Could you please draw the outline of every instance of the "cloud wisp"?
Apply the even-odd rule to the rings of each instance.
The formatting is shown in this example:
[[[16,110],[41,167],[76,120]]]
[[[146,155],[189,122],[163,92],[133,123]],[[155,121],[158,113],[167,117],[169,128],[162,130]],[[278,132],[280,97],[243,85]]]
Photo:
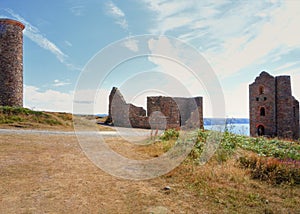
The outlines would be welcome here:
[[[111,1],[109,1],[106,5],[106,9],[107,14],[111,16],[115,19],[115,23],[117,24],[123,29],[127,31],[128,31],[128,23],[126,19],[125,13]]]
[[[11,15],[13,17],[24,24],[25,26],[24,35],[27,37],[39,46],[44,49],[51,52],[53,54],[54,54],[59,61],[70,69],[73,70],[81,70],[81,69],[69,62],[68,57],[69,59],[69,56],[59,49],[55,43],[51,42],[49,39],[42,35],[38,28],[34,26],[18,14],[16,14],[13,10],[9,9],[4,10]]]
[[[153,19],[155,23],[152,27],[148,29],[150,33],[161,34],[171,34],[194,46],[206,56],[219,76],[223,78],[242,71],[254,63],[259,64],[270,61],[271,58],[277,58],[294,50],[300,46],[298,22],[300,15],[298,12],[300,8],[300,3],[296,1],[274,1],[248,2],[217,1],[218,3],[187,1],[181,0],[175,1],[153,0],[143,0],[147,8],[153,12]],[[274,50],[278,50],[274,57],[270,55]]]
[[[68,85],[72,84],[68,81],[63,81],[56,79],[54,80],[52,85],[56,87],[59,87]]]

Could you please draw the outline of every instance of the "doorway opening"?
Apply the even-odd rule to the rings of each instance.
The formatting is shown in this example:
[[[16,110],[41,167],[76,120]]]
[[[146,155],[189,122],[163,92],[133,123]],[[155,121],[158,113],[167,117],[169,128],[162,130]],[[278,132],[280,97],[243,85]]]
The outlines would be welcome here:
[[[259,125],[257,128],[257,132],[258,136],[262,136],[265,135],[265,129],[263,125]]]

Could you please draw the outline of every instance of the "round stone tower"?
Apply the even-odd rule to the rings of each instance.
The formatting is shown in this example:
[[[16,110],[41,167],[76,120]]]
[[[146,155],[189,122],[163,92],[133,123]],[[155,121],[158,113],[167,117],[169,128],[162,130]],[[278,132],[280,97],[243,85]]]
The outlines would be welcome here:
[[[23,106],[23,32],[22,32],[25,27],[22,23],[14,20],[8,19],[0,19],[0,106]]]

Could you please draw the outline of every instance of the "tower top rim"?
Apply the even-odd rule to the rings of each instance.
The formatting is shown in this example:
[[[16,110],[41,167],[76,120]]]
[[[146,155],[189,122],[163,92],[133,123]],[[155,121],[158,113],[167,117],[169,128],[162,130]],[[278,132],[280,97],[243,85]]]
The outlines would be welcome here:
[[[19,26],[22,30],[25,28],[25,25],[22,23],[16,20],[5,18],[0,18],[0,24],[7,24]]]

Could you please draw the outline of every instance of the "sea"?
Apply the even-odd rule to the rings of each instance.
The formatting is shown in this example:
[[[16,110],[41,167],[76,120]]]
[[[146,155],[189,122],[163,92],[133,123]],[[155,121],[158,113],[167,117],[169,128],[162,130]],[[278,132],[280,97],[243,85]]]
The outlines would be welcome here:
[[[234,134],[249,136],[250,136],[250,127],[249,123],[241,124],[242,123],[239,123],[235,124],[227,124],[226,126],[216,125],[204,125],[204,129],[210,130],[225,131],[226,128],[229,132],[230,132]]]
[[[250,136],[250,130],[249,119],[247,118],[228,118],[224,119],[216,118],[204,118],[204,128],[208,130],[213,130],[220,131],[224,132],[226,128],[229,132],[230,132],[234,134],[249,136]],[[98,114],[95,116],[103,117],[107,116],[107,114]],[[226,121],[227,125],[215,125],[218,124],[224,124],[224,121]]]

